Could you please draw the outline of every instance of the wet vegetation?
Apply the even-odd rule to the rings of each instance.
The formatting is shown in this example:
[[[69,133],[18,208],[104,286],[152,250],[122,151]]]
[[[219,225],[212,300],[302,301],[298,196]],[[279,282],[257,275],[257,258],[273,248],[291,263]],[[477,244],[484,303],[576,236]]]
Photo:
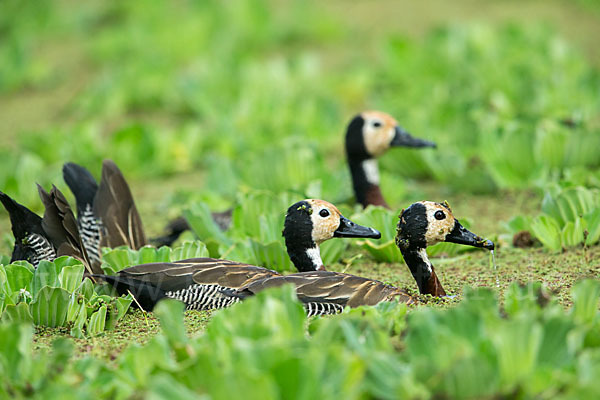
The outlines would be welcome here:
[[[0,337],[1,394],[15,397],[129,398],[230,397],[245,393],[248,398],[595,398],[600,394],[599,287],[600,91],[597,45],[587,38],[599,36],[600,8],[592,1],[523,2],[515,12],[515,2],[456,2],[456,9],[436,0],[430,8],[388,1],[364,2],[245,1],[159,2],[67,1],[26,3],[9,0],[0,6],[0,189],[39,213],[41,209],[34,182],[67,190],[61,176],[62,163],[74,160],[98,175],[102,159],[113,158],[129,180],[149,236],[157,236],[170,218],[185,214],[193,229],[171,248],[105,249],[103,269],[110,273],[137,263],[211,255],[291,272],[281,233],[285,209],[300,198],[313,197],[332,201],[349,218],[382,231],[382,240],[336,240],[323,244],[323,259],[330,269],[371,277],[405,288],[420,299],[419,307],[391,304],[345,311],[342,315],[307,320],[289,288],[268,292],[225,311],[184,313],[179,304],[166,302],[154,313],[144,313],[103,286],[81,279],[83,267],[70,258],[42,264],[45,275],[23,263],[9,265],[12,237],[6,213],[0,213]],[[429,249],[433,264],[450,298],[421,296],[393,241],[399,209],[421,199],[448,202],[465,227],[498,243],[495,269],[487,252],[444,243]],[[343,145],[344,126],[357,111],[377,108],[392,114],[410,133],[437,142],[437,150],[394,149],[380,159],[382,191],[393,210],[354,205]],[[232,228],[222,233],[210,218],[210,212],[234,208]],[[541,17],[522,19],[525,11]]]

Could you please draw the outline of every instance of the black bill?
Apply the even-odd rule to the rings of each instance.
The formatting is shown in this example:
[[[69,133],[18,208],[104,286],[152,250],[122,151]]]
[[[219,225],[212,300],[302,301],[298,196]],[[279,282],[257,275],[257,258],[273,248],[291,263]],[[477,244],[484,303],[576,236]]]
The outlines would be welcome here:
[[[437,146],[434,142],[414,137],[409,133],[400,127],[396,126],[395,130],[395,134],[390,144],[393,147],[407,147],[418,148],[429,147],[436,148]]]
[[[368,238],[377,239],[381,238],[381,233],[378,231],[372,228],[359,225],[342,216],[340,218],[340,224],[338,228],[334,233],[334,237],[362,238]]]
[[[454,228],[446,237],[445,241],[460,244],[484,248],[490,250],[494,250],[495,246],[493,242],[476,235],[465,228],[456,219],[455,223]]]

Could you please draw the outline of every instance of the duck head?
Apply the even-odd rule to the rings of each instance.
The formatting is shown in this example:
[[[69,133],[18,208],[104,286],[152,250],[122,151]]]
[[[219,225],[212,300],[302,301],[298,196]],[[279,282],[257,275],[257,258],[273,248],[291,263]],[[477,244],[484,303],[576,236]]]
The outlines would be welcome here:
[[[445,292],[435,273],[434,269],[428,258],[426,251],[426,247],[442,242],[449,242],[494,250],[494,243],[478,236],[463,227],[453,215],[448,203],[438,203],[427,201],[421,201],[413,204],[401,213],[397,229],[396,243],[403,255],[406,262],[409,267],[421,293],[443,296]]]
[[[354,117],[347,128],[345,145],[348,160],[353,180],[354,191],[358,201],[365,207],[369,204],[387,206],[379,189],[379,172],[375,158],[383,154],[392,147],[410,147],[415,148],[436,147],[435,143],[422,139],[414,137],[398,125],[397,121],[388,114],[377,111],[366,111]]]
[[[298,202],[289,207],[285,219],[283,234],[287,250],[291,260],[300,272],[319,270],[325,269],[321,259],[319,245],[325,241],[335,237],[340,238],[370,238],[379,239],[381,236],[380,232],[372,228],[361,226],[344,217],[334,205],[325,201],[316,199],[307,199]]]

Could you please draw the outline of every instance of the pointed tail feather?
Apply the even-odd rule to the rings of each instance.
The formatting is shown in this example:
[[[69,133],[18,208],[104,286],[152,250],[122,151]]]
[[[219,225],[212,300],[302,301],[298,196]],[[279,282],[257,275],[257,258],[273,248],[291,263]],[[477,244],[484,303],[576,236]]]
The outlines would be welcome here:
[[[45,207],[45,212],[42,221],[42,227],[47,238],[57,250],[57,256],[67,255],[81,260],[89,274],[102,272],[99,265],[93,267],[88,256],[79,232],[77,222],[70,206],[63,195],[54,185],[49,193],[44,190],[39,184],[38,191],[41,199]]]
[[[55,251],[51,244],[46,237],[42,227],[42,218],[4,193],[0,191],[0,200],[9,214],[13,234],[15,238],[15,242],[11,258],[11,262],[22,260],[29,261],[35,268],[43,260],[53,260],[56,256]]]
[[[147,244],[141,219],[138,212],[129,187],[124,177],[119,169],[113,161],[109,160],[104,160],[103,165],[101,182],[94,201],[94,213],[101,221],[104,228],[104,232],[102,232],[101,245],[105,247],[109,247],[114,248],[122,245],[126,245],[134,249],[138,249]]]
[[[10,221],[11,221],[12,231],[16,241],[20,241],[26,238],[28,234],[32,233],[43,234],[41,223],[42,223],[42,218],[4,193],[0,191],[0,201],[4,206],[9,215]]]
[[[95,196],[98,189],[98,185],[95,179],[89,171],[84,167],[74,163],[68,162],[63,165],[63,178],[69,187],[76,199],[78,218],[81,218],[84,212],[87,208],[92,209]]]

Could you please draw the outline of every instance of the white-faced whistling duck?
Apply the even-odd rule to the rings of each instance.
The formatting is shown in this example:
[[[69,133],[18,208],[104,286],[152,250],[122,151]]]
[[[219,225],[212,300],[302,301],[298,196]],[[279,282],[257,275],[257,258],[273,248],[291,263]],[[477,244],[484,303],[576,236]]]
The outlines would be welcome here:
[[[375,111],[366,111],[352,118],[347,128],[345,142],[346,155],[352,178],[353,187],[357,201],[365,207],[370,204],[383,206],[389,208],[382,195],[379,185],[379,172],[376,159],[392,147],[410,147],[415,148],[436,147],[435,143],[414,137],[400,127],[394,119],[386,113]],[[171,221],[165,228],[166,233],[162,236],[151,240],[157,246],[166,245],[170,247],[181,234],[190,228],[185,218],[180,217]],[[232,209],[221,213],[213,213],[213,218],[222,230],[226,230],[229,226],[231,221]]]
[[[416,302],[405,290],[378,281],[349,274],[326,271],[317,271],[308,273],[299,273],[256,280],[235,291],[224,291],[227,295],[240,298],[248,297],[264,289],[290,283],[295,285],[299,300],[303,302],[309,316],[329,314],[340,312],[344,307],[371,306],[381,302],[395,300],[411,304]],[[427,255],[426,248],[440,242],[450,242],[493,250],[495,243],[483,239],[464,228],[454,217],[448,205],[426,201],[413,204],[401,213],[397,229],[396,243],[400,249],[418,287],[421,294],[430,294],[434,296],[442,296],[446,294]]]
[[[376,158],[380,156],[392,147],[410,147],[415,148],[436,147],[435,143],[412,136],[398,125],[395,119],[385,113],[377,111],[366,111],[354,117],[348,125],[345,140],[346,155],[352,178],[353,187],[357,202],[364,206],[373,205],[389,208],[383,197],[379,185],[379,171]]]
[[[222,294],[222,290],[235,290],[257,280],[281,274],[265,268],[232,261],[209,258],[199,258],[167,263],[153,263],[134,266],[125,269],[113,276],[100,276],[123,294],[132,293],[141,307],[150,311],[161,298],[174,298],[185,303],[187,309],[212,309],[226,307],[240,299]],[[297,270],[302,272],[309,271],[324,270],[319,247],[321,243],[335,237],[366,238],[380,238],[380,233],[374,229],[358,225],[344,217],[335,206],[322,200],[308,199],[296,203],[288,208],[285,220],[283,234],[287,251]]]

